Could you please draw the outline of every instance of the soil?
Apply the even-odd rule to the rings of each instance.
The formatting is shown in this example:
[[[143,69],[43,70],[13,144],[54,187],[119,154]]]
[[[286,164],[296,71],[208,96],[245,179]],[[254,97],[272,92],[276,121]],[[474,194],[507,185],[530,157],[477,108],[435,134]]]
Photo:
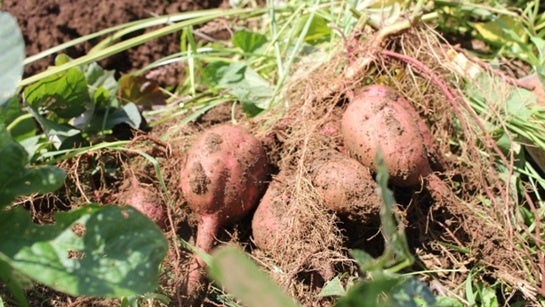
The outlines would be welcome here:
[[[221,0],[195,0],[173,1],[155,0],[137,1],[123,0],[119,1],[111,0],[102,0],[91,3],[82,1],[60,0],[48,0],[44,1],[32,0],[19,1],[15,0],[5,0],[1,9],[16,17],[23,34],[26,47],[26,55],[30,56],[60,44],[110,27],[145,18],[201,9],[216,8],[226,4]],[[172,34],[124,52],[100,62],[104,68],[115,70],[119,75],[141,68],[157,59],[179,51],[179,38],[176,34]],[[54,64],[54,55],[25,66],[25,76],[34,74]],[[155,76],[164,84],[176,84],[180,70],[172,67],[165,71],[161,71]],[[84,55],[98,40],[91,41],[62,51],[73,58]]]

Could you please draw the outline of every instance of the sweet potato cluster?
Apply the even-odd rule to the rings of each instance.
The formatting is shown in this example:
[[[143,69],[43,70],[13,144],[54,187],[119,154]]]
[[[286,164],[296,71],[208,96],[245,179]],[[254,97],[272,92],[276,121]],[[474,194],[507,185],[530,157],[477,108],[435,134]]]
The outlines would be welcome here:
[[[341,119],[340,130],[344,148],[344,153],[332,148],[323,154],[328,159],[317,159],[312,167],[311,182],[320,195],[325,206],[340,216],[349,217],[367,205],[364,200],[374,196],[380,202],[376,193],[376,185],[372,176],[376,170],[376,154],[381,153],[388,169],[391,184],[404,187],[425,183],[435,176],[428,160],[433,147],[431,134],[425,123],[411,104],[393,89],[382,85],[369,85],[352,94]],[[292,195],[282,189],[281,181],[289,181],[282,171],[271,180],[269,162],[263,146],[259,140],[243,128],[229,124],[222,124],[204,132],[193,144],[188,151],[186,161],[181,172],[180,186],[184,197],[191,209],[200,216],[196,245],[201,251],[210,252],[219,228],[227,224],[239,221],[248,214],[254,212],[252,223],[253,241],[258,248],[266,250],[279,243],[287,226],[286,207]],[[199,276],[194,275],[189,282],[196,282]],[[199,267],[204,263],[197,257]]]

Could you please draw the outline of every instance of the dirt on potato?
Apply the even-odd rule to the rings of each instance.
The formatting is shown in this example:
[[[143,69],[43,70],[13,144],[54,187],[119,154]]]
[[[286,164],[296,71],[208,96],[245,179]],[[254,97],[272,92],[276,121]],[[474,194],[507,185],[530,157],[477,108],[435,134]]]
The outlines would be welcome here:
[[[380,223],[379,212],[382,205],[382,201],[377,193],[377,185],[372,177],[369,169],[357,161],[337,151],[325,152],[312,166],[311,175],[313,185],[318,191],[322,197],[324,204],[338,216],[345,221],[354,223],[359,226],[366,225],[374,225],[375,227]]]

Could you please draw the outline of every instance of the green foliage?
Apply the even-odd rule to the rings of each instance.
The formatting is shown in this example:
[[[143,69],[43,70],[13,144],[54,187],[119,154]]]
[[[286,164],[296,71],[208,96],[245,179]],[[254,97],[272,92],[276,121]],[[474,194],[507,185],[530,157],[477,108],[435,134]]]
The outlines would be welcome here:
[[[30,86],[25,89],[24,94],[25,100],[28,105],[33,108],[35,112],[43,112],[48,114],[52,117],[55,117],[66,120],[77,116],[85,111],[85,106],[89,103],[90,99],[87,88],[87,84],[85,76],[83,72],[76,68],[72,68],[61,73],[44,79],[37,83]]]
[[[536,69],[545,63],[542,52],[543,46],[542,42],[545,37],[545,15],[541,14],[543,4],[538,0],[516,3],[517,8],[513,8],[511,1],[496,0],[487,2],[472,0],[461,3],[457,1],[435,1],[436,10],[441,13],[439,28],[442,32],[466,37],[477,38],[486,43],[489,50],[477,50],[483,57],[498,58],[502,56],[517,58],[528,63]]]
[[[27,122],[16,121],[20,118],[28,118],[28,114],[32,115],[41,128],[46,137],[39,140],[43,149],[51,142],[55,149],[67,149],[89,144],[90,141],[94,141],[112,133],[112,129],[118,124],[126,124],[135,129],[139,128],[143,120],[137,106],[131,99],[135,99],[138,104],[147,102],[135,96],[124,97],[122,103],[117,99],[118,84],[113,75],[113,71],[107,71],[93,63],[80,68],[71,68],[43,79],[27,87],[24,92],[24,100],[29,107],[24,110],[16,101],[8,106],[12,114],[18,114],[19,118],[6,118],[6,123],[14,122],[11,131],[16,138],[21,141],[32,136],[37,132],[36,127]],[[67,56],[61,55],[57,59],[57,63],[62,64],[71,61]],[[30,148],[26,148],[29,153],[36,152]]]
[[[254,116],[268,107],[273,94],[273,89],[269,83],[264,79],[254,70],[246,64],[237,62],[233,63],[228,63],[217,61],[206,66],[204,72],[208,84],[211,88],[216,90],[225,89],[238,100],[242,103],[243,110],[250,116]]]
[[[9,205],[11,201],[15,199],[16,196],[34,193],[43,193],[52,192],[62,185],[65,175],[63,171],[53,166],[31,167],[27,167],[28,161],[28,157],[24,148],[18,143],[12,140],[2,123],[0,123],[0,155],[2,158],[2,163],[0,163],[0,210],[5,206]]]
[[[94,295],[104,297],[123,297],[129,295],[141,295],[156,288],[159,266],[166,252],[167,247],[165,238],[154,223],[134,209],[108,206],[90,205],[69,212],[56,214],[54,225],[38,226],[31,221],[27,212],[19,208],[8,210],[1,214],[0,236],[3,240],[0,244],[0,278],[4,281],[19,303],[24,302],[24,295],[21,289],[30,287],[29,278],[62,292],[77,296]]]
[[[237,28],[234,32],[231,42],[217,41],[207,43],[202,40],[195,41],[195,37],[202,34],[194,34],[192,27],[188,27],[181,32],[180,52],[169,56],[144,68],[141,72],[177,61],[185,61],[187,78],[181,81],[174,94],[181,97],[188,96],[192,98],[177,106],[156,112],[165,114],[161,121],[177,116],[185,116],[184,122],[192,120],[212,106],[228,101],[241,104],[244,111],[248,116],[255,116],[277,103],[290,103],[284,99],[284,84],[293,72],[295,62],[302,57],[320,51],[318,47],[333,49],[335,45],[324,44],[331,41],[334,34],[329,25],[342,23],[347,34],[357,21],[349,12],[352,3],[337,4],[315,1],[309,2],[289,1],[281,7],[272,6],[262,9],[252,9],[252,17],[262,20],[271,20],[262,28]],[[315,60],[326,60],[323,54]],[[226,15],[232,10],[225,10]],[[239,14],[239,18],[247,17]],[[317,67],[321,64],[316,61]]]
[[[328,20],[320,16],[315,16],[311,19],[309,19],[313,16],[306,15],[300,20],[299,27],[301,31],[303,31],[305,24],[310,21],[310,24],[307,31],[304,33],[304,41],[309,44],[314,45],[324,42],[329,41],[332,30],[328,25]]]
[[[232,41],[234,46],[241,49],[243,52],[251,54],[256,53],[263,47],[264,47],[268,40],[266,36],[262,34],[248,31],[248,30],[243,29],[235,32],[233,35]]]
[[[32,222],[27,212],[19,208],[8,210],[0,215],[1,224],[0,229],[0,248],[2,260],[12,268],[48,286],[71,295],[94,295],[106,297],[119,297],[140,294],[154,290],[157,284],[159,265],[166,253],[167,245],[160,229],[151,221],[135,209],[109,206],[90,205],[67,212],[56,214],[54,225],[37,225]]]
[[[19,303],[26,305],[22,289],[28,287],[30,278],[63,292],[73,295],[95,295],[113,297],[140,294],[154,290],[157,284],[158,270],[167,248],[166,241],[160,230],[154,223],[134,209],[95,205],[80,208],[71,212],[59,213],[55,216],[56,224],[39,226],[32,222],[28,212],[20,208],[5,208],[0,211],[0,277]],[[53,166],[27,167],[28,157],[23,147],[11,139],[4,127],[0,131],[0,154],[3,158],[0,168],[0,205],[6,207],[16,196],[37,193],[53,192],[64,182],[64,172]]]
[[[472,273],[468,275],[465,284],[465,294],[467,301],[470,306],[477,306],[496,307],[501,306],[496,295],[496,285],[489,286],[482,283],[474,281],[474,274]]]
[[[404,230],[399,227],[399,220],[394,210],[396,203],[392,192],[388,187],[388,170],[380,152],[376,158],[377,171],[376,180],[378,184],[379,193],[383,201],[380,214],[382,227],[381,229],[385,242],[385,249],[384,253],[381,257],[387,267],[390,267],[390,271],[397,271],[412,264],[414,259],[409,249]]]
[[[235,32],[232,39],[233,45],[241,50],[246,61],[215,61],[206,65],[203,71],[204,80],[212,91],[227,90],[230,95],[240,102],[245,113],[250,116],[254,116],[258,114],[269,107],[272,99],[274,90],[272,85],[262,76],[257,71],[252,68],[251,61],[260,56],[268,41],[268,39],[265,35],[252,32],[243,29]]]
[[[167,250],[166,241],[160,230],[154,223],[134,209],[95,205],[80,208],[71,212],[59,213],[55,216],[56,224],[39,226],[32,222],[28,212],[20,208],[0,208],[0,278],[6,285],[20,304],[26,305],[22,289],[28,287],[30,278],[63,292],[73,295],[93,295],[113,297],[142,294],[156,288],[159,266]],[[5,128],[0,125],[0,155],[4,159],[0,166],[0,207],[6,207],[16,196],[37,193],[52,192],[62,185],[64,180],[64,172],[53,166],[27,167],[28,157],[23,147],[12,139]]]
[[[86,120],[85,114],[96,115],[99,109],[112,116],[103,116],[101,129],[123,122],[140,120],[129,116],[139,111],[134,107],[130,109],[129,104],[109,112],[115,106],[117,85],[112,73],[104,71],[96,65],[89,65],[83,69],[72,68],[48,77],[28,87],[24,93],[28,110],[23,109],[14,94],[22,72],[22,60],[16,51],[20,46],[12,43],[20,33],[8,15],[1,13],[0,19],[14,35],[8,38],[1,30],[0,35],[11,43],[3,45],[11,59],[0,58],[0,66],[10,73],[1,76],[0,131],[0,218],[0,280],[12,294],[17,305],[28,306],[24,290],[32,286],[32,282],[36,281],[59,291],[75,296],[90,295],[105,297],[120,297],[140,295],[154,290],[157,286],[160,264],[166,253],[167,242],[157,225],[133,208],[126,208],[93,204],[55,215],[55,223],[48,225],[38,225],[33,222],[28,212],[22,208],[9,206],[16,197],[36,193],[53,192],[64,183],[65,173],[57,167],[50,165],[29,165],[29,154],[33,155],[40,146],[36,127],[29,123],[32,115],[37,120],[47,137],[57,137],[61,143],[76,135],[90,132],[93,125],[78,125],[78,120]],[[58,63],[68,62],[68,57],[59,56]],[[10,67],[4,66],[9,61],[13,62]],[[116,114],[121,109],[124,113]]]
[[[326,283],[318,295],[319,297],[336,296],[342,296],[346,295],[346,290],[343,285],[338,275],[331,280]]]
[[[23,71],[24,45],[23,37],[15,19],[8,13],[0,11],[0,24],[2,25],[0,28],[0,40],[2,43],[2,48],[0,54],[0,108],[15,93],[16,87],[22,76]]]
[[[209,268],[209,273],[212,278],[217,281],[238,298],[244,306],[255,307],[266,305],[272,307],[290,307],[298,306],[290,297],[284,294],[282,290],[261,271],[255,263],[251,261],[245,253],[236,247],[223,246],[217,249],[213,254]]]
[[[350,289],[346,296],[340,298],[335,306],[341,307],[356,306],[407,306],[411,307],[422,306],[435,306],[436,300],[430,289],[422,282],[415,278],[409,277],[409,278],[397,276],[374,275],[372,279],[359,282]]]

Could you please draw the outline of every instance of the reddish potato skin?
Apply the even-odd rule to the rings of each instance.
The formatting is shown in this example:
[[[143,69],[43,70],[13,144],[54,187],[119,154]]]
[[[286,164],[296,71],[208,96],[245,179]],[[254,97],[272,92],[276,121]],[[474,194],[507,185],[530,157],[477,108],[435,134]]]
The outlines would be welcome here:
[[[207,253],[211,251],[216,236],[220,227],[227,223],[235,222],[254,209],[264,188],[269,173],[267,157],[263,147],[259,140],[242,128],[227,124],[222,124],[205,131],[192,145],[188,151],[186,161],[182,169],[180,179],[180,186],[182,193],[190,208],[199,215],[196,243],[197,248]],[[206,265],[200,257],[196,257],[196,265],[191,267],[187,282],[187,291],[190,296],[198,294],[204,274],[202,268]]]
[[[314,186],[321,195],[326,206],[330,209],[336,212],[339,216],[343,217],[366,224],[370,218],[378,213],[382,202],[376,192],[377,185],[373,179],[368,168],[364,166],[356,160],[337,152],[333,152],[327,156],[326,160],[315,162],[312,168],[312,182]]]
[[[414,186],[419,184],[423,177],[429,176],[432,172],[428,159],[428,148],[431,144],[431,134],[412,105],[391,88],[380,85],[370,85],[355,93],[343,115],[341,126],[344,143],[351,155],[374,172],[376,168],[375,162],[377,151],[381,151],[390,174],[390,181],[394,184],[400,186]]]
[[[235,221],[241,218],[256,206],[264,187],[268,174],[268,164],[266,154],[259,140],[242,128],[227,124],[222,124],[205,132],[196,140],[188,151],[186,162],[181,172],[180,184],[184,197],[193,211],[201,215],[216,215],[221,225],[228,221]]]
[[[259,248],[263,250],[270,250],[280,243],[283,235],[287,229],[288,221],[286,214],[288,210],[290,196],[283,188],[285,183],[281,182],[287,178],[281,173],[270,183],[254,214],[252,221],[252,231],[254,244]]]
[[[154,190],[142,185],[133,174],[129,186],[123,193],[117,195],[117,202],[121,204],[125,204],[134,208],[156,223],[160,228],[165,229],[167,225],[167,217],[163,208],[154,194]]]
[[[132,202],[132,200],[128,202],[132,205],[130,205],[139,211],[147,217],[155,222],[160,228],[165,229],[167,222],[167,218],[162,208],[150,202],[136,200],[136,202]]]

